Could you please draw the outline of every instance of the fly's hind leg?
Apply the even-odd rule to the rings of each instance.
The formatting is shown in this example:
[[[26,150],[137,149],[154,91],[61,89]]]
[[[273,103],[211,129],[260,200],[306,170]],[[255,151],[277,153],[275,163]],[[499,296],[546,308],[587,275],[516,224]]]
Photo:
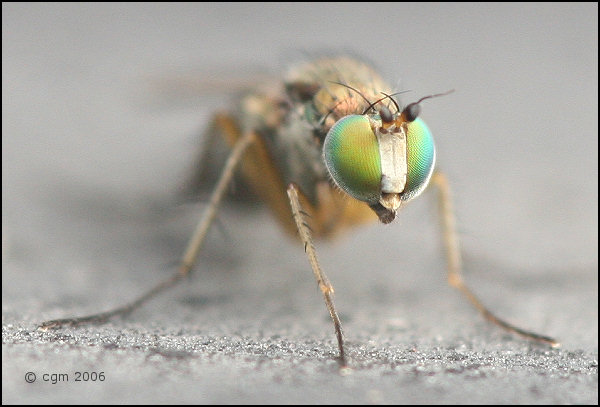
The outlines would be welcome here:
[[[443,173],[436,171],[432,177],[431,182],[437,186],[439,193],[440,214],[447,260],[448,274],[448,283],[463,293],[474,306],[482,313],[485,318],[506,330],[517,334],[531,340],[548,344],[555,348],[561,345],[552,338],[525,330],[515,326],[503,320],[496,316],[486,308],[475,294],[466,285],[462,277],[462,262],[458,236],[456,228],[456,223],[452,206],[450,187],[447,178]]]
[[[216,215],[220,203],[235,172],[236,167],[242,159],[244,153],[256,139],[256,135],[252,131],[240,135],[233,119],[226,115],[216,115],[214,121],[214,126],[222,132],[224,137],[229,140],[234,140],[231,151],[215,187],[211,194],[208,205],[204,210],[179,264],[178,271],[135,300],[125,305],[109,311],[81,317],[59,319],[43,322],[39,328],[43,330],[65,326],[75,326],[87,323],[103,323],[116,316],[124,316],[130,313],[158,294],[163,292],[174,285],[188,275],[193,268],[207,233]]]
[[[302,241],[311,266],[319,287],[324,297],[325,302],[333,322],[337,339],[339,351],[339,362],[342,367],[346,366],[346,362],[341,324],[340,320],[333,302],[333,296],[334,290],[327,277],[320,267],[312,239],[310,228],[306,221],[306,214],[302,209],[298,193],[298,187],[293,183],[288,185],[287,191],[294,219],[299,234]]]

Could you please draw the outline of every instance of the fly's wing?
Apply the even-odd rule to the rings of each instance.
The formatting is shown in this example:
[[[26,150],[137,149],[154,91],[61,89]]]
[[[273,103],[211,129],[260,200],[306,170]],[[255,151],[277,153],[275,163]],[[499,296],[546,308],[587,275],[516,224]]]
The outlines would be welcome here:
[[[274,75],[261,68],[251,66],[245,67],[243,71],[229,68],[201,70],[183,70],[165,73],[157,77],[150,77],[146,78],[149,90],[153,97],[153,102],[162,107],[175,108],[179,106],[189,106],[200,103],[205,105],[208,101],[214,103],[248,91],[254,88],[259,84],[267,82],[272,79]]]
[[[273,75],[260,67],[245,66],[243,71],[229,68],[202,70],[189,70],[166,73],[157,78],[153,77],[147,80],[151,92],[154,96],[151,100],[161,108],[177,109],[178,107],[200,105],[207,109],[214,110],[236,104],[239,97],[259,85],[273,79]],[[231,147],[224,139],[220,130],[213,119],[206,128],[197,135],[197,151],[188,171],[188,175],[178,187],[178,195],[183,200],[203,200],[208,198],[218,179],[223,166],[231,150]],[[228,192],[228,199],[238,202],[248,202],[255,204],[258,198],[238,171],[234,177]]]

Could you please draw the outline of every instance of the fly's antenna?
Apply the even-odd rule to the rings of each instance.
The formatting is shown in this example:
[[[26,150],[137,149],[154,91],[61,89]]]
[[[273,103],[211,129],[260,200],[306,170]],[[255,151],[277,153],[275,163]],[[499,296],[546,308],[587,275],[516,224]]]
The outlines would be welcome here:
[[[420,103],[425,100],[428,99],[447,95],[455,91],[453,88],[452,90],[442,93],[427,96],[423,97],[416,102],[411,103],[406,106],[403,110],[399,118],[398,118],[401,122],[404,121],[412,122],[417,118],[420,113],[421,109]]]
[[[409,92],[407,91],[400,91],[402,92],[397,92],[390,95],[384,92],[380,92],[392,101],[397,110],[397,112],[401,111],[397,102],[393,97],[394,96],[402,93]]]
[[[423,101],[427,99],[443,96],[453,93],[455,90],[456,89],[452,89],[450,90],[442,93],[430,95],[423,97],[416,102],[415,103],[415,104],[419,104]]]
[[[379,92],[386,96],[383,96],[385,97],[379,99],[372,103],[363,111],[363,115],[367,113],[370,109],[373,109],[376,104],[384,100],[389,98],[395,106],[398,113],[400,110],[399,105],[393,97],[394,96],[403,93],[409,92],[411,90],[407,90],[405,91],[401,91],[394,93],[390,95],[384,92]]]

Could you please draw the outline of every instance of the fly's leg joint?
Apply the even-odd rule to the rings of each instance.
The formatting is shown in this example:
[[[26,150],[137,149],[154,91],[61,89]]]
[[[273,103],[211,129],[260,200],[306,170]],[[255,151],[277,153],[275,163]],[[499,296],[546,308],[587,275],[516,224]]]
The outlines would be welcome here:
[[[324,295],[329,296],[333,295],[334,293],[334,289],[332,285],[328,282],[320,281],[318,281],[318,284],[320,289]]]

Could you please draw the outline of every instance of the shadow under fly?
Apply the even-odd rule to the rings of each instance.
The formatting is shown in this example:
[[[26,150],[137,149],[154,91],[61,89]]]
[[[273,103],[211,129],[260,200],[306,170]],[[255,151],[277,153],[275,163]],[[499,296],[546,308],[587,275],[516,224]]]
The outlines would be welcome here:
[[[439,212],[447,262],[447,278],[450,285],[460,290],[485,318],[505,329],[529,339],[555,346],[559,345],[554,339],[516,327],[492,314],[465,284],[461,275],[461,254],[448,181],[445,175],[435,168],[436,153],[432,133],[419,115],[422,101],[450,93],[426,96],[403,107],[399,105],[392,90],[369,64],[350,57],[339,56],[315,59],[292,67],[283,78],[266,83],[241,95],[234,110],[215,114],[208,129],[206,145],[192,178],[192,184],[200,184],[215,164],[211,148],[219,143],[227,146],[228,156],[220,171],[208,202],[181,258],[177,272],[132,302],[109,311],[88,316],[53,320],[42,323],[41,329],[57,328],[62,326],[104,322],[110,318],[128,314],[156,295],[188,276],[194,267],[205,238],[233,178],[237,178],[270,209],[283,228],[300,239],[334,326],[339,351],[338,360],[342,367],[347,363],[341,324],[333,299],[334,288],[319,264],[313,238],[329,238],[350,227],[377,219],[384,224],[392,222],[401,208],[422,193],[429,184],[436,185],[439,199]]]

